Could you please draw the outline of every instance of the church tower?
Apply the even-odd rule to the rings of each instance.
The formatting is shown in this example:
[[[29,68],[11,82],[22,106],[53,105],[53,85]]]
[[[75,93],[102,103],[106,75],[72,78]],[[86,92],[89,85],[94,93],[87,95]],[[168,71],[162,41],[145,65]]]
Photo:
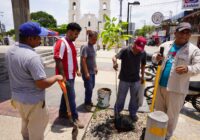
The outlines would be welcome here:
[[[78,22],[78,21],[80,18],[80,0],[69,0],[69,10],[68,14],[69,12],[68,19],[69,17],[68,22],[68,23],[73,22]]]
[[[103,19],[103,15],[105,14],[110,17],[110,12],[111,14],[110,7],[110,0],[99,0],[99,15],[98,19],[102,22],[106,21]]]

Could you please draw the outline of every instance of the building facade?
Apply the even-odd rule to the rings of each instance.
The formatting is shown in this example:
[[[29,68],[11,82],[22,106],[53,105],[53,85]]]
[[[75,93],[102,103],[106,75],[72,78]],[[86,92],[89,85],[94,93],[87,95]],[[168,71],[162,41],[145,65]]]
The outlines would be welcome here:
[[[80,9],[81,2],[84,2],[84,0],[80,1],[81,0],[69,0],[69,10],[68,23],[73,22],[77,22],[82,28],[82,30],[77,40],[78,43],[79,41],[82,45],[82,43],[87,41],[87,31],[90,30],[98,31],[102,29],[104,21],[103,16],[105,14],[109,16],[110,16],[110,0],[99,0],[99,10],[98,17],[94,16],[96,15],[92,13],[87,13],[83,15],[81,14]]]

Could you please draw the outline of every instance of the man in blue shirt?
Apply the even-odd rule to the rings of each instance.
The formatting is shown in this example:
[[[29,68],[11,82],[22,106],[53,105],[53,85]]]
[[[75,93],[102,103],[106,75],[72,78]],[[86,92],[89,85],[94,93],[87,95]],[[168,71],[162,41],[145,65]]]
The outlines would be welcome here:
[[[48,122],[48,113],[45,104],[45,88],[49,87],[57,81],[63,79],[62,75],[57,75],[47,78],[44,69],[40,56],[35,52],[34,48],[40,45],[41,41],[40,37],[44,34],[48,34],[46,29],[42,27],[37,23],[33,22],[27,22],[20,25],[19,30],[19,43],[9,49],[6,55],[6,59],[9,76],[12,98],[12,103],[14,107],[18,109],[19,112],[22,119],[22,127],[21,132],[24,139],[37,140],[44,140],[44,132]]]
[[[179,113],[184,103],[185,98],[188,93],[189,84],[190,76],[200,73],[200,51],[198,47],[189,42],[191,35],[191,25],[186,22],[182,22],[176,27],[175,36],[175,40],[166,42],[160,45],[160,47],[164,47],[164,57],[157,53],[153,55],[153,60],[154,62],[158,61],[163,60],[163,63],[161,69],[161,76],[158,88],[157,93],[155,104],[155,110],[163,111],[168,115],[169,119],[167,129],[166,140],[170,139],[176,127],[178,120]]]

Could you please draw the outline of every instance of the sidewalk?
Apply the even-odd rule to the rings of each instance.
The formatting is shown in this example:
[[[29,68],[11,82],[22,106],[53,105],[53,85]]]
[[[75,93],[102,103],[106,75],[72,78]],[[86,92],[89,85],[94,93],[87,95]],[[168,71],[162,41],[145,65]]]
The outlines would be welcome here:
[[[2,103],[0,103],[0,127],[0,134],[1,140],[22,140],[21,131],[20,133],[21,125],[21,120],[18,113],[10,104],[10,100],[9,100]],[[48,125],[45,132],[44,137],[45,135],[45,140],[58,140],[71,139],[71,136],[72,128],[68,121],[63,120],[59,120],[57,117],[58,108],[50,107],[49,110],[49,116],[50,116]],[[79,129],[77,139],[80,140],[83,136],[89,123],[92,113],[79,113],[79,117],[82,119],[85,126],[85,128],[83,129]]]

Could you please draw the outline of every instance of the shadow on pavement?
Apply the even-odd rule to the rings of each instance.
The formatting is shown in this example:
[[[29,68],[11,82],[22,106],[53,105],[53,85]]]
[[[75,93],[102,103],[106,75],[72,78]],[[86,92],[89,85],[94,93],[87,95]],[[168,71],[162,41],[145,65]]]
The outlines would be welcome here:
[[[68,128],[73,126],[71,122],[67,119],[56,118],[53,123],[51,127],[51,131],[57,133],[63,133],[65,130],[62,129],[67,128]]]
[[[84,104],[82,104],[77,107],[77,111],[82,113],[86,113],[89,112],[85,109]]]
[[[196,120],[200,121],[200,112],[199,112],[195,109],[194,108],[186,107],[184,106],[181,111],[181,114],[183,114]]]
[[[5,80],[7,81],[1,81],[0,84],[0,103],[4,102],[5,101],[10,99],[11,98],[11,94],[9,80]]]

